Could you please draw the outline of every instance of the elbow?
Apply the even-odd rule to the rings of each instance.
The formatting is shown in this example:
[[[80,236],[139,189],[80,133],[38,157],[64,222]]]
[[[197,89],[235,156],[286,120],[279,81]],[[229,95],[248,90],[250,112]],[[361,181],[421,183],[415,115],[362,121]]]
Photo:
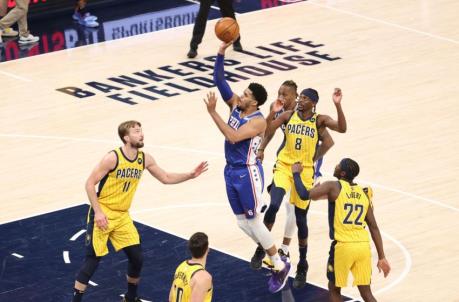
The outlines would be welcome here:
[[[347,127],[344,127],[337,130],[339,131],[337,132],[342,133],[346,133],[347,131]]]

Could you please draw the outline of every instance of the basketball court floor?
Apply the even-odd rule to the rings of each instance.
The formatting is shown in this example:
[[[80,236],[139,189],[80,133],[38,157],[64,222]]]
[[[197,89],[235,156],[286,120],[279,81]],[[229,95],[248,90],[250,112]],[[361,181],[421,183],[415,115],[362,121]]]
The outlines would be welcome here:
[[[151,153],[164,169],[174,171],[189,171],[202,160],[210,161],[210,170],[199,178],[179,185],[165,186],[145,173],[130,212],[139,227],[147,260],[140,291],[147,301],[165,301],[175,266],[187,256],[184,240],[197,231],[207,232],[212,248],[208,269],[214,275],[215,301],[327,301],[325,273],[329,247],[326,200],[314,202],[309,212],[308,287],[298,290],[289,288],[275,296],[268,295],[266,271],[251,271],[247,264],[256,246],[239,230],[226,198],[223,176],[223,137],[208,115],[202,100],[208,91],[216,91],[211,82],[212,66],[219,44],[213,33],[214,20],[210,22],[197,59],[190,60],[185,57],[193,25],[184,26],[2,63],[0,67],[1,99],[0,104],[0,137],[2,162],[0,210],[0,301],[69,301],[74,277],[83,258],[84,244],[84,224],[87,200],[84,184],[89,173],[105,153],[120,145],[116,130],[120,122],[134,118],[142,123],[145,136],[145,151]],[[377,270],[374,250],[372,287],[378,301],[459,301],[458,284],[459,244],[456,239],[459,228],[459,194],[455,187],[459,173],[459,134],[457,98],[459,94],[459,3],[455,1],[350,1],[306,1],[238,15],[245,52],[228,51],[228,80],[234,92],[239,93],[253,80],[267,86],[270,101],[276,100],[278,86],[285,80],[294,79],[300,88],[313,87],[319,91],[318,112],[337,117],[331,98],[334,87],[340,87],[343,92],[343,106],[348,122],[348,131],[344,134],[332,133],[336,145],[326,155],[322,171],[329,180],[335,165],[344,156],[358,161],[362,170],[356,181],[373,186],[375,211],[392,271],[386,280]],[[126,262],[122,254],[110,253],[101,264],[86,297],[86,301],[116,301],[125,289],[124,277]],[[266,150],[264,166],[266,183],[272,178],[271,170],[282,135],[277,134]],[[282,207],[273,231],[279,245],[286,213]],[[359,298],[356,288],[349,287],[342,291],[350,300]],[[293,264],[298,259],[297,242],[294,238],[291,247]],[[217,109],[223,117],[229,112],[221,101]]]

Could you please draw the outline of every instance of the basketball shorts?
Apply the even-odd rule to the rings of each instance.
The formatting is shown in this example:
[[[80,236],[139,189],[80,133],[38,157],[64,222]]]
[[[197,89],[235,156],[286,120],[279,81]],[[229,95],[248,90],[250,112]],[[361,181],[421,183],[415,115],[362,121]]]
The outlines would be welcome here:
[[[104,231],[95,225],[94,218],[94,212],[91,207],[88,214],[87,227],[86,242],[85,242],[88,255],[103,256],[109,253],[107,245],[109,239],[116,252],[126,247],[133,245],[140,244],[140,238],[137,230],[128,212],[121,213],[117,212],[117,215],[110,215],[110,211],[102,209],[107,217],[108,219],[108,229]]]
[[[346,287],[349,273],[350,271],[352,274],[354,279],[353,286],[366,285],[370,285],[372,272],[371,267],[371,250],[369,242],[341,242],[333,241],[331,245],[327,267],[327,277],[329,281],[334,283],[336,287]]]
[[[276,187],[283,188],[286,193],[290,192],[290,203],[294,204],[297,207],[304,210],[308,208],[310,200],[301,200],[296,190],[294,183],[293,174],[291,169],[291,165],[286,164],[280,161],[277,161],[274,168],[273,182]],[[314,173],[313,168],[304,168],[300,176],[305,187],[309,190],[313,187],[314,181]]]
[[[226,165],[224,172],[224,176],[226,185],[226,190],[229,202],[234,214],[237,215],[245,214],[248,219],[255,217],[257,213],[261,213],[266,209],[266,205],[263,200],[262,195],[264,184],[264,176],[263,169],[260,163],[255,165],[245,166],[236,166]]]

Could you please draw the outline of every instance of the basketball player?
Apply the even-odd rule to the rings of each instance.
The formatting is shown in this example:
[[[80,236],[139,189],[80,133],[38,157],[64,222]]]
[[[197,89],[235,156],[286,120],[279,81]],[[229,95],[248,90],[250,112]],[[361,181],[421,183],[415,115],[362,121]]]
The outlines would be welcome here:
[[[277,100],[267,118],[269,125],[268,132],[273,131],[285,123],[285,134],[284,141],[279,149],[274,171],[270,205],[264,216],[264,222],[270,231],[274,224],[277,212],[286,192],[290,192],[290,202],[295,205],[295,216],[298,229],[299,251],[300,258],[293,286],[298,289],[306,284],[306,277],[308,266],[306,259],[308,230],[307,221],[307,213],[309,206],[309,202],[300,199],[293,185],[293,178],[291,170],[291,165],[299,161],[303,164],[302,178],[310,189],[313,185],[314,179],[314,163],[317,159],[322,157],[331,145],[318,149],[320,138],[329,135],[324,128],[328,128],[342,133],[346,131],[347,125],[341,106],[342,93],[340,89],[335,89],[333,98],[338,114],[338,121],[333,120],[329,115],[320,115],[315,112],[315,107],[319,99],[317,91],[309,88],[303,90],[299,98],[296,111],[287,111],[281,114],[277,119],[273,120],[274,115],[283,108],[282,100]],[[262,248],[258,247],[251,261],[252,268],[259,268],[265,255]]]
[[[297,85],[293,80],[284,81],[278,90],[278,95],[277,100],[281,102],[283,106],[281,110],[275,113],[273,119],[275,119],[284,112],[290,110],[295,110],[296,104],[296,100],[298,96],[297,89]],[[281,256],[283,255],[289,258],[289,246],[295,230],[296,224],[294,205],[286,201],[285,206],[287,214],[286,217],[286,221],[284,229],[284,236],[282,244],[278,251]],[[262,162],[264,158],[264,151],[267,146],[275,134],[276,130],[272,131],[266,131],[261,144],[258,149],[257,156]],[[321,138],[325,140],[325,144],[321,144],[320,148],[327,148],[323,154],[334,145],[332,137],[328,134]],[[315,176],[318,176],[320,172],[320,166],[322,161],[322,157],[316,160]],[[254,257],[254,269],[258,269],[259,261]],[[281,124],[280,128],[285,135],[285,124]],[[270,110],[275,105],[274,101],[270,106]],[[268,188],[268,192],[270,192],[271,184]],[[290,192],[287,192],[286,196],[290,196]]]
[[[89,281],[96,269],[102,257],[108,253],[107,241],[110,240],[116,251],[123,250],[128,258],[128,269],[127,274],[128,290],[123,299],[125,302],[140,301],[137,295],[137,287],[139,282],[143,259],[139,235],[128,212],[132,202],[136,189],[144,170],[148,170],[150,174],[164,184],[177,184],[197,177],[207,170],[207,162],[202,162],[193,171],[186,173],[173,173],[164,171],[156,162],[151,155],[140,150],[144,145],[144,137],[140,123],[136,121],[127,121],[120,124],[118,128],[118,134],[124,145],[106,154],[101,161],[94,169],[86,182],[86,189],[91,205],[88,215],[86,242],[86,257],[84,263],[77,276],[75,284],[73,302],[80,302]],[[96,193],[95,187],[98,183],[98,192]]]
[[[174,302],[178,301],[183,302],[211,302],[213,290],[212,285],[212,276],[205,269],[207,257],[209,251],[208,236],[200,231],[191,236],[188,242],[188,248],[191,252],[192,258],[181,263],[177,268],[175,272],[174,277],[169,296],[169,302]]]
[[[200,0],[200,4],[199,11],[194,24],[192,38],[190,42],[190,48],[187,54],[187,58],[194,58],[198,55],[197,50],[199,45],[202,41],[205,32],[207,20],[211,6],[214,0]],[[230,17],[236,19],[234,10],[233,5],[233,0],[217,0],[218,4],[222,17]],[[236,51],[242,51],[242,46],[240,42],[240,38],[239,36],[235,42],[234,41],[233,48]]]
[[[327,181],[309,190],[304,185],[300,174],[303,168],[301,164],[297,163],[292,166],[296,190],[302,200],[329,199],[329,213],[330,237],[332,241],[327,268],[327,276],[329,281],[330,301],[342,301],[341,288],[347,286],[348,275],[350,270],[354,278],[353,286],[357,286],[364,301],[369,302],[375,302],[376,300],[371,291],[370,285],[371,281],[371,251],[368,233],[365,229],[367,224],[378,254],[378,261],[377,265],[379,272],[383,271],[385,278],[389,273],[391,268],[385,256],[382,239],[373,211],[371,188],[363,188],[354,182],[354,178],[359,174],[359,165],[353,159],[345,158],[335,168],[334,175],[339,181]]]
[[[274,293],[282,289],[287,281],[290,268],[290,264],[285,257],[281,258],[278,253],[271,234],[263,223],[259,214],[264,211],[265,206],[262,200],[262,194],[264,178],[262,165],[256,157],[256,152],[261,140],[261,136],[266,128],[266,122],[258,108],[267,100],[267,93],[263,85],[252,83],[246,88],[241,96],[234,94],[224,78],[224,56],[226,48],[233,43],[222,43],[215,62],[214,81],[223,99],[230,109],[228,124],[224,122],[220,115],[216,111],[216,103],[217,99],[214,93],[209,93],[205,102],[209,113],[216,125],[225,137],[225,155],[227,163],[224,171],[227,195],[232,209],[237,219],[238,226],[267,252],[273,264],[273,274],[269,281],[269,290]]]

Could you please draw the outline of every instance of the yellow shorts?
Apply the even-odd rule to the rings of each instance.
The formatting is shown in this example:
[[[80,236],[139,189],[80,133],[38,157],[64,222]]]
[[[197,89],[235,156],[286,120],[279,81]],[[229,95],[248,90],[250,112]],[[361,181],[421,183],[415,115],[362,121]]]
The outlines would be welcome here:
[[[342,242],[332,241],[327,268],[327,276],[329,281],[334,283],[336,287],[346,287],[349,271],[352,273],[354,279],[353,286],[366,285],[370,285],[372,272],[371,265],[371,250],[369,242]]]
[[[104,231],[97,227],[94,222],[94,212],[91,207],[88,214],[87,233],[86,238],[87,254],[91,255],[102,256],[108,254],[107,242],[110,241],[116,251],[118,251],[128,246],[140,244],[140,238],[137,230],[128,212],[119,213],[118,211],[116,215],[112,215],[109,211],[103,209],[104,212],[108,219],[108,229]]]
[[[290,203],[303,210],[308,208],[310,200],[301,200],[298,194],[294,185],[294,181],[293,176],[291,169],[291,165],[286,164],[278,160],[275,165],[274,170],[273,181],[276,187],[283,188],[286,193],[290,192]],[[300,176],[305,187],[309,190],[313,187],[314,180],[313,173],[313,168],[304,168]]]

